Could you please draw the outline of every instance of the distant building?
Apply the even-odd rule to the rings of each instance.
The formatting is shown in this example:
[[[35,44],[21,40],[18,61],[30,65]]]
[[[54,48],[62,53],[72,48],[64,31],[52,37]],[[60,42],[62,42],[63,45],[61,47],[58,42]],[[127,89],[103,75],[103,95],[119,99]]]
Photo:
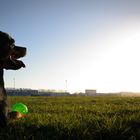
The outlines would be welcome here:
[[[62,90],[40,90],[39,93],[40,96],[69,96],[71,94]]]
[[[26,89],[18,88],[20,89],[10,88],[6,88],[7,95],[10,96],[68,96],[71,94],[67,92],[66,92],[63,90],[40,90]]]
[[[26,89],[18,88],[20,89],[8,88],[6,90],[8,96],[27,96],[38,95],[38,90]]]
[[[97,93],[95,89],[86,89],[85,91],[85,95],[89,96],[93,96],[97,95]]]

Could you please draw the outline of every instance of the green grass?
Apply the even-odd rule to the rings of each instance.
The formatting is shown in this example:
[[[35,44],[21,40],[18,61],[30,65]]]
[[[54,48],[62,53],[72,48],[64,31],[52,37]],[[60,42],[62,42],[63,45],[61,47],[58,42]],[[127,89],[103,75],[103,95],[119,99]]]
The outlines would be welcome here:
[[[103,96],[101,97],[7,97],[11,105],[17,102],[21,102],[26,104],[29,109],[29,113],[26,118],[21,119],[14,121],[9,122],[7,129],[1,130],[0,135],[0,140],[7,139],[20,140],[26,139],[33,140],[92,140],[140,140],[140,98],[136,97],[107,97]]]

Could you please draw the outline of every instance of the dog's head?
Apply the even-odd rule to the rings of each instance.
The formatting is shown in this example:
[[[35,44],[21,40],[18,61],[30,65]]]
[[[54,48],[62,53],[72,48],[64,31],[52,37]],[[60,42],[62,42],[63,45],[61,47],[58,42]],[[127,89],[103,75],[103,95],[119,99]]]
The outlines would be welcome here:
[[[3,68],[8,69],[18,69],[22,67],[25,67],[24,63],[22,61],[18,60],[17,59],[25,56],[26,54],[26,48],[24,47],[16,46],[15,44],[15,40],[8,34],[4,32],[0,31],[0,60],[2,64],[3,62]]]

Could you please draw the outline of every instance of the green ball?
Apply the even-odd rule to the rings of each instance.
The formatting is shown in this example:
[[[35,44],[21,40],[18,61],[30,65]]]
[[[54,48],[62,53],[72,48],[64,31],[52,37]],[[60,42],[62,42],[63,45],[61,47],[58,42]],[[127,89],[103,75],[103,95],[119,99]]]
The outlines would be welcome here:
[[[27,114],[28,113],[28,109],[26,105],[22,103],[17,103],[13,105],[12,105],[11,109],[12,111],[16,111],[22,114]]]

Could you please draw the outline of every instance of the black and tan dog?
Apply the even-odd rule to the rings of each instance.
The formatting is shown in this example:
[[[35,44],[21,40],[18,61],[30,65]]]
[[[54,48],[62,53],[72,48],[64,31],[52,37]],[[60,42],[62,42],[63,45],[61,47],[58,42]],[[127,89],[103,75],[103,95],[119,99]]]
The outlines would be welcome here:
[[[7,122],[8,118],[9,108],[7,102],[7,97],[6,92],[4,86],[4,78],[3,80],[4,73],[4,69],[9,70],[7,69],[13,70],[17,70],[25,66],[23,62],[19,60],[17,60],[18,58],[23,57],[26,55],[26,48],[24,47],[20,47],[15,45],[15,40],[11,37],[7,33],[0,31],[0,128],[5,127],[7,126]]]

